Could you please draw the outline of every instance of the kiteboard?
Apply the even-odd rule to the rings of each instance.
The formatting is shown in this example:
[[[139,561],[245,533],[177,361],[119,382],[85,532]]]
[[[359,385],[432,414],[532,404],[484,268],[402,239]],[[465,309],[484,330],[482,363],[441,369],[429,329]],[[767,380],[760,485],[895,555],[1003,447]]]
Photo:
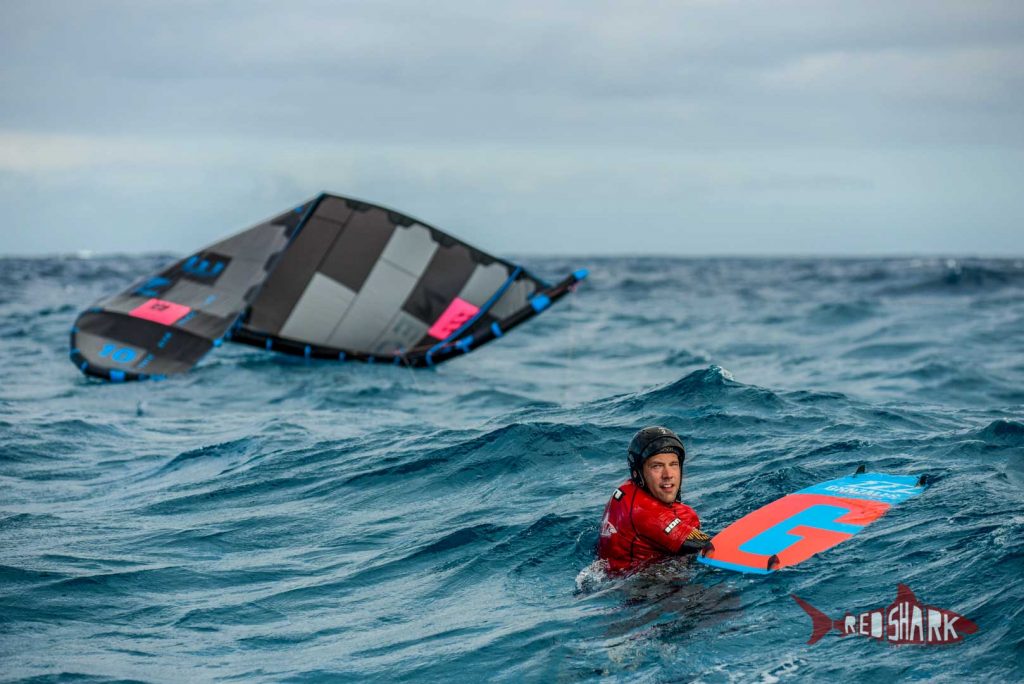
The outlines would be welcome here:
[[[866,526],[882,516],[892,507],[920,494],[926,486],[926,476],[904,476],[865,472],[863,465],[854,475],[817,484],[781,498],[758,509],[731,524],[712,538],[710,547],[698,557],[699,562],[718,568],[754,574],[768,574],[780,569],[795,565],[850,538]]]

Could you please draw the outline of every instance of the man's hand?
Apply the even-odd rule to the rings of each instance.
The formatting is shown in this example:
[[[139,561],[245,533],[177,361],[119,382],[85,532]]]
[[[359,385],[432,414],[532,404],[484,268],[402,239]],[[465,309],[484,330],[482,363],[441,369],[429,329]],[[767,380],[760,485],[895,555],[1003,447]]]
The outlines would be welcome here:
[[[710,545],[711,537],[703,532],[698,528],[694,528],[687,537],[680,548],[680,553],[692,553],[697,552]]]

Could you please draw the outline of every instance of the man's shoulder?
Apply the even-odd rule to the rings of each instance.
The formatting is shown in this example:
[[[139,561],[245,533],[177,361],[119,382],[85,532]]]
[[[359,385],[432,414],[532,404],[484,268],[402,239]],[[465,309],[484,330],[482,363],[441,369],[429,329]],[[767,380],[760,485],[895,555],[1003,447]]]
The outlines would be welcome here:
[[[619,500],[623,499],[624,497],[633,493],[635,486],[629,479],[615,488],[612,493],[612,499]]]
[[[687,523],[692,525],[695,524],[699,525],[699,519],[694,509],[685,503],[679,502],[675,502],[672,506],[672,512],[674,516]]]
[[[608,502],[608,506],[609,510],[627,510],[631,512],[642,506],[641,502],[646,493],[643,489],[636,486],[631,480],[627,480],[615,488],[612,492]]]

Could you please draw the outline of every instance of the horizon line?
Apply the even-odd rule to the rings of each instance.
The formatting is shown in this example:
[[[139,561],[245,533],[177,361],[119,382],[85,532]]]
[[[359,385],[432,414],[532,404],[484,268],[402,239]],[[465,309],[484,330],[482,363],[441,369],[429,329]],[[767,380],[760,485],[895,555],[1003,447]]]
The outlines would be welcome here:
[[[798,252],[782,253],[719,252],[687,253],[624,252],[618,253],[522,252],[510,251],[518,259],[542,258],[605,259],[611,258],[664,259],[931,259],[982,259],[1010,261],[1024,259],[1024,252],[1017,254],[1004,254],[929,252],[912,253],[908,252],[865,252],[831,253]],[[112,251],[108,252],[95,252],[91,250],[77,250],[73,252],[22,252],[0,253],[0,259],[83,259],[126,257],[166,257],[175,258],[179,255],[173,251],[133,252]],[[193,252],[181,253],[182,258]]]

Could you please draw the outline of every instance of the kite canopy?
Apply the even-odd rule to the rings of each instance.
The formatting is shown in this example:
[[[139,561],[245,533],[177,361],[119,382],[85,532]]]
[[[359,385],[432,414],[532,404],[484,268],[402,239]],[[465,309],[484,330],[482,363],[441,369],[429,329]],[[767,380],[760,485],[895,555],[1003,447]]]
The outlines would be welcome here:
[[[552,287],[530,274],[522,267],[480,251],[427,224],[379,206],[339,196],[323,194],[289,212],[209,246],[89,308],[79,316],[71,332],[71,360],[86,374],[116,381],[163,377],[188,370],[225,339],[307,357],[428,366],[471,351],[543,311],[587,275],[581,269]]]

